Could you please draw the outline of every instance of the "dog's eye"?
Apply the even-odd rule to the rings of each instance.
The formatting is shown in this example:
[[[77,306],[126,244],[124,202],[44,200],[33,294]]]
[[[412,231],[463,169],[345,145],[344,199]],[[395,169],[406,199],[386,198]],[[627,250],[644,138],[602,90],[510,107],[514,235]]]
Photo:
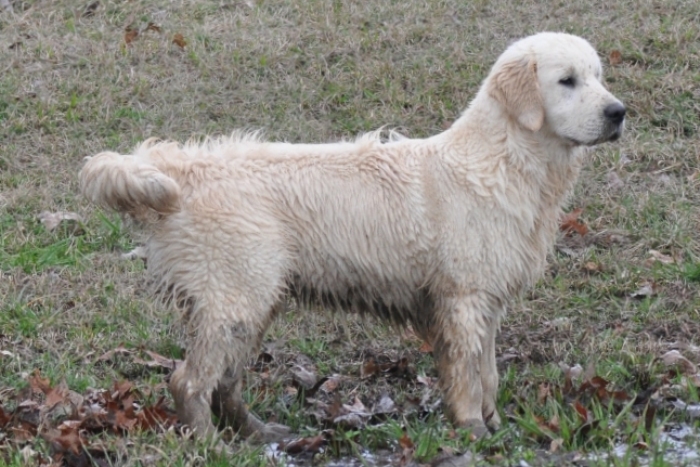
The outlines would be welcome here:
[[[567,87],[574,87],[575,85],[575,79],[572,77],[568,77],[559,80],[559,84],[563,85]]]

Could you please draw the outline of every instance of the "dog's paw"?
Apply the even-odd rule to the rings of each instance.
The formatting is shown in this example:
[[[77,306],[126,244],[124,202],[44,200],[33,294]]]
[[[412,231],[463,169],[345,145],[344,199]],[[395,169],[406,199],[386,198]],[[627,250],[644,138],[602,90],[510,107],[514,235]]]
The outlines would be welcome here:
[[[476,419],[469,419],[464,422],[459,424],[459,427],[471,432],[471,438],[475,440],[484,438],[491,434],[490,433],[486,425],[482,420]]]
[[[498,411],[494,411],[489,415],[485,416],[486,424],[486,425],[490,430],[495,431],[499,429],[501,425],[501,419],[499,413],[498,415]]]

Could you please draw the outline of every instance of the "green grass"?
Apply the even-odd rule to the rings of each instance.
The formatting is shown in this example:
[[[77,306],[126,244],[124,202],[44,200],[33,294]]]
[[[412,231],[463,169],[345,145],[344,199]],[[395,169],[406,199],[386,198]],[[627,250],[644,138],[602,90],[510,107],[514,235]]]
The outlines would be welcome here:
[[[268,139],[314,142],[341,139],[386,125],[420,138],[444,130],[467,105],[498,54],[514,39],[541,30],[561,30],[585,36],[596,46],[606,66],[613,51],[620,51],[623,63],[605,68],[608,86],[628,107],[627,132],[621,141],[595,150],[567,207],[584,208],[581,217],[593,232],[585,238],[559,238],[544,278],[527,296],[512,305],[497,343],[501,381],[498,404],[505,426],[490,438],[476,442],[447,423],[437,402],[440,393],[417,379],[437,377],[431,358],[413,337],[371,320],[291,309],[268,332],[264,349],[271,357],[262,370],[250,365],[245,396],[256,414],[290,424],[297,433],[311,437],[332,428],[323,452],[287,463],[400,463],[402,435],[412,439],[415,459],[426,464],[445,451],[471,452],[479,465],[567,465],[584,458],[591,465],[635,466],[640,455],[652,466],[684,465],[667,436],[679,426],[691,426],[693,434],[682,440],[690,450],[698,448],[698,421],[672,406],[671,400],[698,403],[698,389],[658,362],[658,357],[674,347],[695,363],[700,362],[700,174],[700,70],[700,4],[687,0],[602,3],[589,0],[561,3],[486,1],[240,1],[101,0],[92,15],[84,15],[88,3],[40,0],[13,3],[15,14],[0,11],[0,352],[0,405],[11,404],[36,368],[54,384],[65,379],[70,389],[81,394],[91,388],[111,388],[114,381],[131,380],[149,402],[164,393],[168,371],[136,364],[130,354],[99,361],[99,357],[121,345],[136,353],[149,350],[177,360],[186,354],[176,316],[151,297],[144,261],[120,259],[146,238],[129,223],[95,209],[79,196],[77,176],[84,157],[106,149],[124,152],[151,136],[181,140],[230,132],[235,128],[263,129]],[[112,465],[284,465],[286,459],[270,460],[260,448],[235,439],[233,458],[217,455],[208,445],[167,433],[129,433],[128,441],[109,433],[99,439],[110,446]],[[384,392],[397,404],[397,412],[361,428],[341,427],[314,415],[310,399],[294,395],[293,369],[300,364],[320,377],[342,377],[335,392],[309,397],[324,403],[352,404],[357,396],[369,409]],[[595,423],[582,424],[572,398],[562,393],[566,381],[559,364],[591,366],[616,389],[634,395],[656,387],[659,396],[650,427],[644,424],[646,404],[612,404],[587,396],[580,399]],[[24,445],[0,437],[0,466],[26,465],[21,450],[27,445],[45,460],[52,454],[50,443],[38,438]],[[408,358],[407,375],[380,374],[360,379],[360,370],[370,356],[386,363]],[[85,221],[48,231],[37,217],[42,211],[78,212]],[[673,263],[653,262],[650,249],[677,260]],[[654,284],[653,296],[632,297],[645,284]],[[140,32],[130,45],[123,40],[127,26]],[[542,384],[551,385],[552,395],[542,402],[538,392]],[[188,42],[184,50],[171,42],[177,32]],[[558,431],[541,428],[557,416]],[[430,410],[415,406],[423,397]]]

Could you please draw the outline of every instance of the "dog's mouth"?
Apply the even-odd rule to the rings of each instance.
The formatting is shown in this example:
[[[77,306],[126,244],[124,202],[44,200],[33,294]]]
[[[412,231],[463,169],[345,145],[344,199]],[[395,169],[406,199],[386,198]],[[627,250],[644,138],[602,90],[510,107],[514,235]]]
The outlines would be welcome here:
[[[624,122],[622,122],[607,131],[602,135],[596,139],[591,141],[581,141],[574,138],[569,137],[565,138],[574,146],[595,146],[607,142],[613,142],[618,140],[622,135],[623,130],[624,126]]]

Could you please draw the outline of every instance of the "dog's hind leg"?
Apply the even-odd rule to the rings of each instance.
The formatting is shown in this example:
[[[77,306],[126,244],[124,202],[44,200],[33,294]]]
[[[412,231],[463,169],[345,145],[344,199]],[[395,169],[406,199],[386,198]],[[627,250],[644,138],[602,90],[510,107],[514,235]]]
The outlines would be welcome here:
[[[240,395],[240,380],[245,363],[271,320],[272,312],[270,304],[264,307],[261,301],[231,290],[223,291],[217,289],[209,296],[203,294],[195,298],[188,324],[190,338],[185,362],[171,376],[170,387],[180,421],[195,431],[196,435],[204,438],[217,434],[211,416],[214,391],[218,388],[226,389],[227,397],[218,396],[219,406],[226,408],[222,413],[249,431],[257,426],[253,417],[248,423],[247,411]]]
[[[487,332],[487,323],[485,313],[488,313],[487,300],[477,294],[447,299],[437,310],[432,332],[436,337],[434,346],[441,387],[443,391],[447,415],[455,426],[469,429],[478,437],[485,435],[487,431],[482,412],[483,394],[481,367],[481,359],[482,351],[481,336]]]
[[[270,423],[264,423],[252,413],[248,409],[242,396],[242,379],[244,375],[244,361],[239,361],[235,367],[229,367],[220,381],[212,397],[212,411],[220,420],[220,425],[232,427],[240,435],[250,440],[262,442],[271,442],[278,441],[288,435],[290,431],[285,425]],[[285,308],[285,301],[280,301],[273,309],[273,316],[278,314]],[[264,329],[258,337],[258,341],[254,345],[254,349],[258,348],[264,333]]]

